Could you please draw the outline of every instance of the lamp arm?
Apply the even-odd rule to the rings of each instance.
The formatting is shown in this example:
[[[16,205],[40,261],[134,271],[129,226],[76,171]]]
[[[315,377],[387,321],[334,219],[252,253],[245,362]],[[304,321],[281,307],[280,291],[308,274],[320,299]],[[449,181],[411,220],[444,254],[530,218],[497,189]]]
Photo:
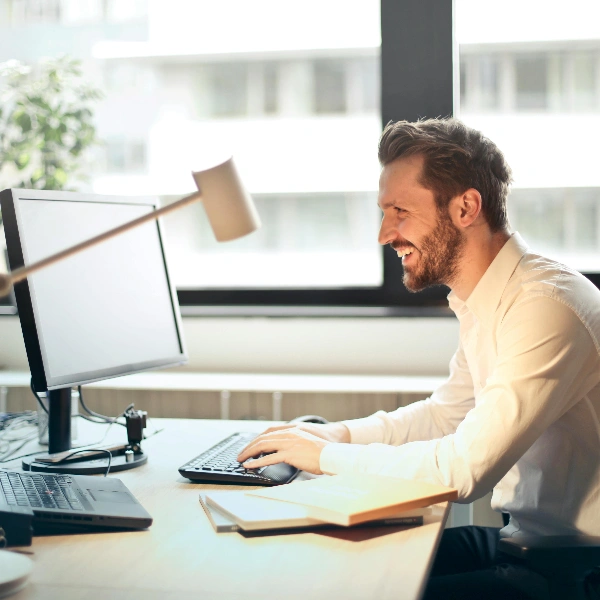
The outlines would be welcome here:
[[[156,220],[160,217],[194,202],[199,201],[202,197],[201,192],[196,192],[171,204],[156,210],[106,232],[57,253],[30,265],[21,267],[7,274],[0,274],[0,297],[6,296],[14,284],[21,281],[31,274],[88,248],[96,245],[152,220]]]

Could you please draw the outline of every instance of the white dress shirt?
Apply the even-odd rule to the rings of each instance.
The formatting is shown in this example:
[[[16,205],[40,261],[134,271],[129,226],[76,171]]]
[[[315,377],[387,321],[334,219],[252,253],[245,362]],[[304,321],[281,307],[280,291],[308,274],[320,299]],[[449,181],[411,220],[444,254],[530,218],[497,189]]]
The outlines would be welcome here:
[[[451,361],[449,379],[428,398],[389,413],[380,411],[369,417],[345,422],[351,433],[351,444],[329,444],[323,449],[320,460],[321,470],[330,474],[359,471],[433,482],[456,488],[461,502],[469,502],[493,490],[492,509],[510,513],[510,524],[501,531],[504,536],[528,534],[554,535],[575,533],[600,534],[600,291],[580,274],[556,262],[532,253],[519,235],[513,233],[464,303],[450,292],[448,300],[460,323],[459,346]],[[409,353],[410,341],[402,341]]]

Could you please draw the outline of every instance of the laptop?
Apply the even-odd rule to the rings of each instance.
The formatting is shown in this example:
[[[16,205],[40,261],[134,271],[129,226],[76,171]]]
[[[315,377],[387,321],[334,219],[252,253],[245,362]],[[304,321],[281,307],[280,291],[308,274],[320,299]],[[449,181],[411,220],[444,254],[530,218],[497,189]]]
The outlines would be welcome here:
[[[144,529],[152,525],[152,518],[122,482],[115,478],[80,475],[50,474],[9,469],[0,471],[0,517],[19,514],[23,518],[30,517],[35,533],[66,533],[74,530],[137,529]]]

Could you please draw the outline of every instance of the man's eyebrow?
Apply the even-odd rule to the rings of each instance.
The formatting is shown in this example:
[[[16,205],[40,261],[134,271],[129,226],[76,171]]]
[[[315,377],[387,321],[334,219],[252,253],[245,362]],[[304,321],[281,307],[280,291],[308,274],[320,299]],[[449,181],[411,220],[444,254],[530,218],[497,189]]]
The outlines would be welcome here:
[[[378,200],[377,205],[382,209],[394,206],[400,206],[404,207],[406,203],[405,201],[398,197],[394,197],[394,198],[381,202],[381,200]]]

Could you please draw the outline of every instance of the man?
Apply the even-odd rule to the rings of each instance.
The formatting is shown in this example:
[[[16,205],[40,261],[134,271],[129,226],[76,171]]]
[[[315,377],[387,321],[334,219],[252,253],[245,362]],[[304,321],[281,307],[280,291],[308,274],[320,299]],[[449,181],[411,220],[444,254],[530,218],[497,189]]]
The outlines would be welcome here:
[[[600,534],[600,293],[586,278],[565,266],[533,253],[517,233],[510,234],[505,205],[512,173],[498,148],[480,133],[453,119],[389,123],[382,135],[378,152],[382,168],[378,200],[383,216],[378,242],[393,246],[403,263],[405,286],[413,292],[438,283],[450,287],[449,303],[460,322],[459,346],[451,362],[449,379],[427,399],[389,413],[379,412],[367,418],[325,425],[307,424],[269,428],[241,453],[239,459],[251,468],[283,461],[313,473],[368,472],[428,481],[456,488],[461,502],[469,502],[493,490],[492,507],[510,516],[510,522],[501,531],[493,528],[458,528],[445,531],[425,597],[430,598],[544,598],[546,582],[496,555],[497,537],[530,534]],[[384,340],[404,345],[410,353],[410,340]],[[247,460],[262,452],[272,453],[254,460]]]

